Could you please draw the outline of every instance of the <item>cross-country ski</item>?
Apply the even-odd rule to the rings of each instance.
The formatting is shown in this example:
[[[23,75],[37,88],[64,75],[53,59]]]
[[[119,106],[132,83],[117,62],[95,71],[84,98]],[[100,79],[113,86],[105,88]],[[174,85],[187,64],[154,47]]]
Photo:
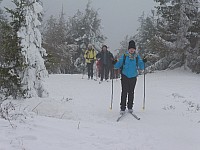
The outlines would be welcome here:
[[[135,113],[131,112],[133,113],[125,112],[124,114],[120,114],[116,121],[118,122],[123,118],[128,116],[125,116],[129,114],[133,117],[135,118],[133,119],[140,120],[140,116],[139,118]]]
[[[130,113],[135,119],[140,120],[140,117],[139,117],[135,114],[134,113]]]
[[[116,122],[120,121],[120,119],[124,117],[126,114],[125,112],[124,114],[120,114],[116,121],[118,121]]]

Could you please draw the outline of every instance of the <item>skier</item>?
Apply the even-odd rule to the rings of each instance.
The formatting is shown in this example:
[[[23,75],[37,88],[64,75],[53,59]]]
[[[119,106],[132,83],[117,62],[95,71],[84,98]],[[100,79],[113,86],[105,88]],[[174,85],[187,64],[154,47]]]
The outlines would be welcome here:
[[[112,65],[113,58],[113,54],[109,51],[107,50],[107,46],[105,45],[102,46],[102,51],[97,54],[97,59],[99,59],[101,63],[101,77],[100,82],[104,81],[103,80],[103,79],[107,80],[108,79],[110,66]]]
[[[138,73],[138,69],[144,70],[144,63],[147,61],[146,58],[141,59],[141,58],[138,53],[137,55],[135,43],[132,39],[129,43],[128,47],[128,51],[120,57],[119,61],[115,60],[113,60],[113,62],[115,69],[122,69],[121,72],[121,85],[122,87],[120,109],[121,108],[120,114],[122,115],[124,114],[126,109],[127,96],[128,94],[128,101],[127,105],[128,109],[128,112],[132,113],[133,111],[134,90],[136,84]]]
[[[88,48],[85,52],[84,57],[86,61],[87,65],[88,77],[88,81],[90,78],[93,79],[93,66],[94,62],[96,59],[96,53],[92,45],[93,44],[88,44]]]

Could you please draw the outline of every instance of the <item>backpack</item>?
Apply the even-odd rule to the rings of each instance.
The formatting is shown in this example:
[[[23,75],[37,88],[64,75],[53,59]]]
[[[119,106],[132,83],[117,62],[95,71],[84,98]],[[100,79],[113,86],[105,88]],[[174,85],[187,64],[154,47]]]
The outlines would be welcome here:
[[[120,72],[122,75],[122,71],[125,64],[126,59],[126,55],[124,53],[123,62],[123,63],[121,67],[120,68]],[[138,55],[136,58],[136,66],[138,69]]]

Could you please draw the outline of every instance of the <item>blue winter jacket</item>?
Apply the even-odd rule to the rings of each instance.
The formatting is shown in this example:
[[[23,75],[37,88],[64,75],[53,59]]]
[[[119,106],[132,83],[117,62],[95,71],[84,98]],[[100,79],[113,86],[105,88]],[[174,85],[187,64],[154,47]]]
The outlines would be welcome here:
[[[128,78],[137,77],[138,75],[138,69],[143,70],[144,70],[144,63],[140,56],[138,54],[134,53],[135,54],[129,54],[131,53],[127,52],[125,54],[126,55],[126,59],[123,67],[122,74],[128,77]],[[114,65],[115,69],[119,69],[123,64],[124,56],[124,53],[120,58],[118,62]],[[138,66],[136,66],[136,57],[138,57]]]

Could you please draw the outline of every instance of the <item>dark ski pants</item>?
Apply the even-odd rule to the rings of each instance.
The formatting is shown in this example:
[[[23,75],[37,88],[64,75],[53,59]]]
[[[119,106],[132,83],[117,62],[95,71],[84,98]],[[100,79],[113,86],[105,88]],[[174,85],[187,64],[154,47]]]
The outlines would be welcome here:
[[[104,77],[106,81],[107,80],[109,75],[109,66],[104,64],[102,64],[101,69],[101,81],[103,81]]]
[[[89,79],[90,77],[93,78],[93,63],[87,63],[88,77]]]
[[[124,75],[122,75],[121,82],[122,89],[121,96],[121,104],[120,102],[121,109],[123,112],[126,108],[127,96],[128,94],[128,101],[127,105],[128,109],[132,109],[133,105],[134,95],[134,91],[137,79],[136,77],[130,78],[128,78]]]

